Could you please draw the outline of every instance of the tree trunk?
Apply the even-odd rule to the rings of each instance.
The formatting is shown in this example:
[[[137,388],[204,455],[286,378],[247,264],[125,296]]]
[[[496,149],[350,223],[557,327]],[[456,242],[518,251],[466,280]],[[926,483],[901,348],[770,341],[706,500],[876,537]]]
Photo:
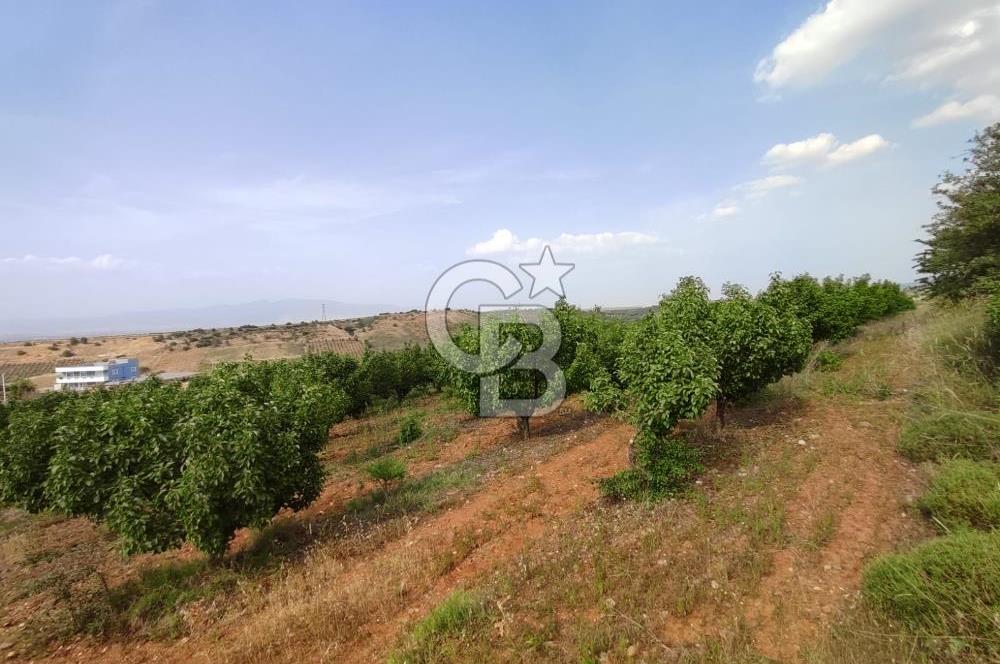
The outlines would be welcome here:
[[[523,440],[528,440],[530,436],[530,417],[524,416],[518,418],[518,428]]]
[[[724,428],[726,423],[726,417],[725,413],[726,407],[726,401],[724,397],[718,397],[716,404],[716,410],[717,416],[720,426],[720,428]]]

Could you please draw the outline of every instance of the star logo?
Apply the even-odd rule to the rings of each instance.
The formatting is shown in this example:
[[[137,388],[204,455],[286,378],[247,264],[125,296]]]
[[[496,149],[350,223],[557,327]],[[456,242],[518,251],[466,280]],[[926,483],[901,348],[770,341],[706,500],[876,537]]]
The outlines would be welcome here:
[[[565,297],[562,278],[575,268],[575,263],[559,263],[555,262],[551,249],[546,244],[537,263],[520,263],[520,268],[532,277],[532,284],[529,297],[533,298],[547,290],[560,297]]]

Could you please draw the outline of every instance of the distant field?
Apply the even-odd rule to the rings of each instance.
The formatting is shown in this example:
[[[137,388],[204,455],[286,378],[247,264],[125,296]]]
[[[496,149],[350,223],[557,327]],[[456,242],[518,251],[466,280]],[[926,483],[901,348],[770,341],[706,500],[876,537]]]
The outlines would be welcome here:
[[[54,372],[55,363],[50,362],[29,362],[25,363],[0,363],[0,374],[4,375],[8,381],[15,379],[28,378]]]
[[[308,354],[334,352],[359,358],[367,345],[377,350],[396,349],[412,343],[427,344],[424,312],[414,311],[334,321],[262,326],[250,325],[227,328],[199,329],[148,334],[106,336],[75,340],[65,339],[0,344],[0,370],[10,380],[33,377],[38,387],[47,387],[56,367],[106,360],[124,356],[138,358],[141,368],[147,373],[203,371],[220,362],[237,361],[248,355],[258,360],[289,358]],[[449,328],[454,329],[474,321],[474,314],[453,309],[448,315]],[[74,354],[70,357],[62,357],[68,349]]]
[[[360,357],[364,352],[364,344],[360,341],[356,339],[324,339],[324,340],[313,342],[309,342],[306,347],[307,354],[317,354],[321,353],[332,352],[344,355]]]

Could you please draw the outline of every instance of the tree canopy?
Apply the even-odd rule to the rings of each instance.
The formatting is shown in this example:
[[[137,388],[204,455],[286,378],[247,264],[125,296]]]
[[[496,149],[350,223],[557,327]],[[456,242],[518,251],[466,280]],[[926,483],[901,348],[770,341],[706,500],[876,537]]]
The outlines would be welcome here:
[[[919,240],[925,247],[916,259],[917,268],[924,276],[918,280],[931,296],[957,300],[967,296],[991,291],[1000,279],[1000,122],[976,133],[964,161],[967,166],[965,173],[946,172],[933,191],[939,198],[937,215],[926,227],[928,238]]]

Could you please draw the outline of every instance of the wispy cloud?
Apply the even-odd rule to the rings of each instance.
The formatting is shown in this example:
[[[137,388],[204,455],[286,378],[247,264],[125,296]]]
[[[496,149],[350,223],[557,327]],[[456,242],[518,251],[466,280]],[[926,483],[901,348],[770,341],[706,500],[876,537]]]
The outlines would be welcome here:
[[[732,217],[738,215],[741,211],[739,205],[734,202],[727,201],[718,204],[712,211],[711,216],[717,219]]]
[[[349,221],[388,214],[410,208],[454,204],[461,201],[452,194],[432,191],[424,192],[408,187],[393,188],[343,180],[296,177],[280,179],[254,185],[244,185],[217,189],[209,193],[209,197],[218,203],[259,212],[326,216],[331,220]]]
[[[772,175],[759,179],[754,180],[738,185],[734,189],[745,193],[748,198],[761,198],[774,190],[793,187],[797,186],[803,183],[803,178],[793,175],[782,174],[780,175]]]
[[[0,264],[28,266],[34,266],[67,267],[100,271],[108,271],[126,267],[130,262],[109,254],[103,254],[90,259],[86,259],[74,256],[64,257],[50,257],[29,254],[19,257],[12,257],[0,258]]]
[[[622,232],[606,232],[590,234],[574,234],[564,233],[553,239],[547,240],[536,238],[522,239],[508,229],[498,229],[489,240],[477,243],[467,250],[467,254],[475,256],[498,254],[519,254],[539,251],[548,244],[553,250],[572,253],[609,252],[617,251],[630,247],[655,244],[659,241],[657,237],[649,234],[628,231]]]
[[[989,122],[1000,120],[1000,97],[993,95],[982,95],[964,103],[956,101],[947,102],[931,112],[914,120],[912,126],[916,128],[923,128],[956,121],[974,118]]]

